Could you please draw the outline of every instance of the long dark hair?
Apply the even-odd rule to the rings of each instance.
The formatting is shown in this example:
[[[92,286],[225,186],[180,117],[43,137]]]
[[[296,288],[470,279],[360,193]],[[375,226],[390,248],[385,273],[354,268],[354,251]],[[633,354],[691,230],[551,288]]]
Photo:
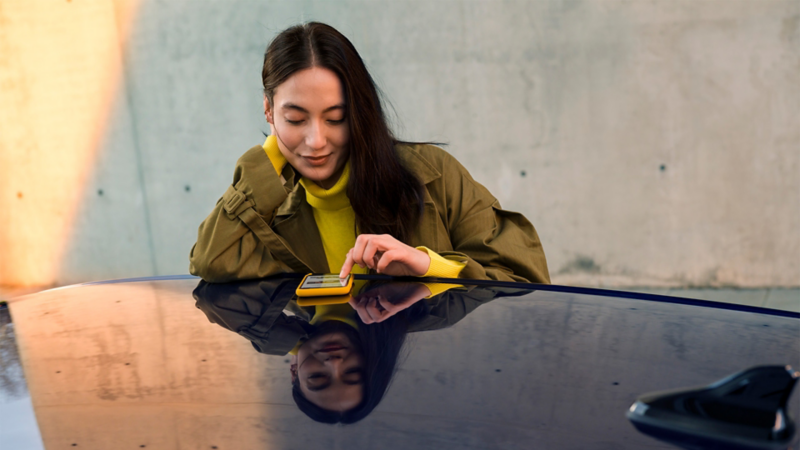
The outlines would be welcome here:
[[[365,363],[364,372],[364,393],[362,401],[358,406],[350,410],[342,412],[328,410],[320,407],[305,398],[297,381],[293,383],[292,394],[295,402],[300,410],[314,421],[332,424],[338,423],[351,424],[359,421],[369,415],[382,400],[393,378],[406,338],[410,324],[427,315],[429,310],[428,304],[424,301],[420,301],[381,323],[364,324],[357,315],[358,331],[358,338]]]
[[[349,137],[351,173],[347,188],[347,194],[356,216],[356,225],[360,234],[389,234],[401,241],[407,243],[420,218],[423,204],[423,188],[417,177],[404,167],[395,150],[395,145],[400,143],[389,129],[377,88],[356,49],[346,37],[330,26],[319,22],[311,22],[289,28],[275,37],[266,50],[262,72],[264,92],[271,105],[275,89],[296,72],[313,67],[320,67],[330,70],[338,76],[344,91]]]

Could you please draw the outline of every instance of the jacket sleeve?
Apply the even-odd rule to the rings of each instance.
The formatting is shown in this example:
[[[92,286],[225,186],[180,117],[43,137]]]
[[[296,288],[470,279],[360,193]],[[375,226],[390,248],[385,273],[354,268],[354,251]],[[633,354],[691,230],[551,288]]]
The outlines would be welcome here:
[[[211,323],[215,323],[248,339],[257,351],[265,354],[284,355],[294,348],[300,339],[306,338],[312,329],[306,321],[295,315],[288,315],[283,312],[290,307],[290,301],[299,282],[298,278],[291,279],[273,278],[274,279],[221,284],[200,282],[193,292],[197,308],[204,312]]]
[[[473,179],[466,169],[452,156],[443,151],[443,157],[440,167],[442,175],[436,188],[444,191],[444,212],[453,251],[439,252],[441,256],[450,259],[462,258],[466,265],[459,276],[465,278],[538,283],[550,283],[544,251],[535,228],[522,214],[503,210],[495,197],[483,186]]]
[[[211,282],[222,282],[237,279],[261,278],[272,274],[291,271],[284,264],[274,258],[264,243],[263,235],[271,232],[269,225],[277,209],[287,199],[287,193],[260,145],[249,150],[238,160],[232,183],[199,228],[197,241],[190,252],[190,273]]]

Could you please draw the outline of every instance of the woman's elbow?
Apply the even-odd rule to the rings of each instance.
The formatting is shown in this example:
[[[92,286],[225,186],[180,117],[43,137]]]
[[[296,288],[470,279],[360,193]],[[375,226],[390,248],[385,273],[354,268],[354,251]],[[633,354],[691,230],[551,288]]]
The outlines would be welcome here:
[[[205,252],[195,244],[190,252],[189,261],[189,273],[200,277],[204,280],[210,282],[225,282],[235,278],[235,274],[224,264],[219,256],[214,257]]]

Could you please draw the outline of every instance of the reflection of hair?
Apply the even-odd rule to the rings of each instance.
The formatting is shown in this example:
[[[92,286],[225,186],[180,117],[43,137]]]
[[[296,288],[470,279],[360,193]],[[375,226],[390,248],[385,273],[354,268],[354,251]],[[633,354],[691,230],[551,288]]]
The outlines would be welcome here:
[[[361,403],[353,409],[343,412],[327,410],[320,407],[305,398],[299,386],[299,382],[294,382],[292,391],[293,398],[299,409],[316,422],[352,424],[361,420],[371,413],[380,402],[385,394],[395,372],[400,353],[404,345],[410,323],[427,314],[428,307],[426,302],[422,301],[380,323],[366,325],[358,317],[358,336],[365,363],[364,376],[364,396]]]
[[[313,67],[321,67],[336,73],[342,85],[346,104],[346,115],[350,133],[349,141],[351,172],[346,193],[356,214],[356,225],[361,234],[388,234],[406,243],[419,219],[422,208],[422,186],[418,179],[403,166],[394,148],[397,141],[389,130],[376,86],[354,46],[345,36],[326,24],[312,22],[294,26],[282,32],[271,42],[266,51],[262,73],[264,91],[271,105],[275,89],[296,72]]]

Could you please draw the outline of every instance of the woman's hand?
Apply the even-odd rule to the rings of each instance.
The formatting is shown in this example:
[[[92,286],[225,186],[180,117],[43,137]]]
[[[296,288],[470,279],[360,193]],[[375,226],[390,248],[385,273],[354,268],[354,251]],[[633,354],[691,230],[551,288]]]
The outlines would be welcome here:
[[[349,303],[356,311],[364,324],[379,323],[408,308],[417,302],[431,295],[430,289],[422,283],[389,283],[370,288],[366,291],[350,299]]]
[[[416,249],[401,242],[389,235],[376,235],[362,234],[357,237],[355,245],[348,253],[339,276],[345,278],[356,263],[363,268],[367,267],[375,270],[381,274],[397,276],[421,276],[426,273],[430,265],[430,258],[427,253]]]

